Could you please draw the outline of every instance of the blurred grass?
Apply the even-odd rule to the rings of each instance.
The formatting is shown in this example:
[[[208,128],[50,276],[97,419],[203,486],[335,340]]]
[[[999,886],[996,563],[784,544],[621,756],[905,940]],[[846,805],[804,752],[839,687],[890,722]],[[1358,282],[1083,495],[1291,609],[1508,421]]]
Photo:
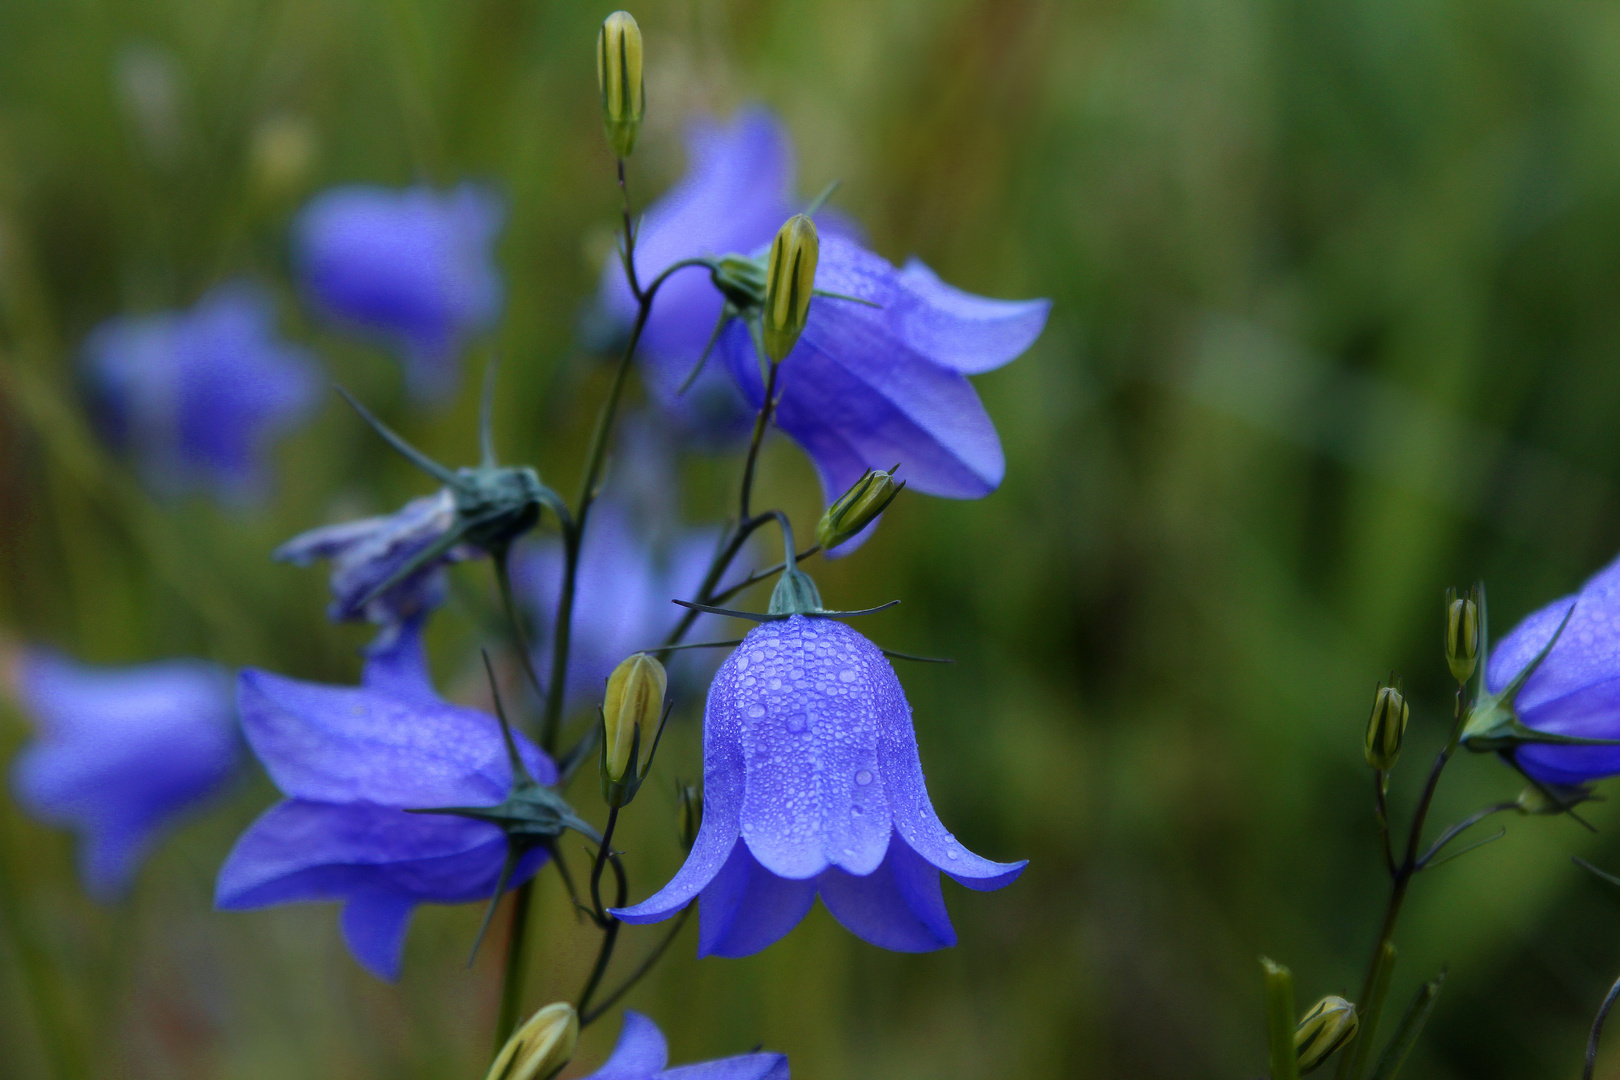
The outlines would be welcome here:
[[[822,913],[758,958],[694,962],[690,935],[631,1002],[663,1023],[679,1061],[766,1045],[789,1052],[798,1077],[1248,1076],[1264,1069],[1258,953],[1289,963],[1303,999],[1356,987],[1382,896],[1359,734],[1374,681],[1395,667],[1413,692],[1413,738],[1393,796],[1403,811],[1449,708],[1438,644],[1441,588],[1485,576],[1497,632],[1607,561],[1619,547],[1620,11],[1595,3],[951,0],[667,0],[635,9],[649,41],[649,128],[631,174],[643,201],[679,174],[684,117],[762,99],[784,114],[800,145],[802,191],[844,178],[840,199],[889,258],[918,253],[954,284],[996,296],[1053,296],[1053,324],[1027,358],[977,381],[1008,447],[1008,483],[980,504],[908,498],[858,557],[816,569],[830,603],[907,602],[862,628],[898,648],[959,657],[952,669],[906,669],[936,805],[972,849],[1033,863],[1016,887],[988,896],[948,887],[961,946],[921,958],[882,953],[853,940]],[[160,0],[139,4],[17,0],[0,14],[0,627],[108,663],[192,653],[317,679],[352,680],[363,630],[325,624],[323,577],[267,562],[274,543],[333,514],[394,506],[426,486],[334,404],[283,449],[279,498],[252,516],[151,503],[94,441],[76,409],[72,350],[108,314],[190,303],[213,282],[244,273],[281,291],[285,327],[430,452],[453,463],[473,455],[473,389],[440,415],[410,412],[390,361],[305,322],[288,282],[284,229],[301,199],[328,182],[494,179],[512,200],[501,256],[510,287],[499,420],[503,448],[571,488],[603,373],[572,341],[616,205],[592,85],[590,45],[603,8],[528,0]],[[0,1077],[479,1077],[487,1048],[498,948],[461,967],[478,911],[423,909],[399,988],[376,984],[343,954],[330,907],[225,915],[209,910],[213,871],[235,835],[274,795],[258,777],[163,845],[127,906],[98,909],[78,893],[69,842],[0,802]],[[1566,821],[1510,820],[1508,838],[1419,882],[1404,926],[1394,1001],[1447,962],[1452,975],[1409,1076],[1534,1078],[1572,1076],[1590,1016],[1620,962],[1617,909],[1566,857],[1620,867],[1612,807],[1596,808],[1597,837]],[[625,828],[641,894],[678,861],[661,802],[670,775],[698,772],[696,724],[685,723]],[[547,880],[530,1002],[573,992],[593,944]],[[291,189],[255,181],[254,140],[289,118],[314,134],[314,170]],[[1442,790],[1437,821],[1518,790],[1495,761],[1464,759]],[[767,457],[762,486],[808,524],[817,508],[809,468],[781,443]],[[723,514],[735,461],[695,459],[686,466],[693,519]],[[433,638],[444,681],[465,688],[471,629],[448,612]],[[580,1062],[597,1061],[615,1034],[611,1022],[589,1033]],[[26,732],[8,712],[0,736],[7,757]]]

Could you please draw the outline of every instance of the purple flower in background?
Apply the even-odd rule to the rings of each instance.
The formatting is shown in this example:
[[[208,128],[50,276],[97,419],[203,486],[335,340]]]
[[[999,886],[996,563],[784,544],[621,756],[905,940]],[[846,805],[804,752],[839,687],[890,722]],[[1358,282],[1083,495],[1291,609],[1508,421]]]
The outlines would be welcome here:
[[[108,441],[132,455],[146,483],[165,495],[203,487],[226,501],[241,503],[262,496],[267,486],[266,454],[273,439],[303,421],[314,407],[318,370],[308,352],[277,338],[272,299],[259,287],[237,281],[213,289],[188,311],[119,317],[103,323],[86,339],[81,357],[89,389]]]
[[[409,918],[419,902],[458,903],[490,898],[495,889],[507,851],[506,836],[496,824],[451,815],[406,813],[407,809],[501,804],[512,785],[512,774],[497,721],[483,712],[443,702],[430,684],[417,618],[403,627],[390,648],[371,653],[359,688],[312,684],[249,668],[239,678],[238,695],[243,727],[252,748],[287,799],[270,808],[241,837],[219,873],[215,903],[224,909],[248,909],[296,901],[345,900],[341,926],[351,952],[368,970],[388,980],[397,977]],[[556,781],[555,765],[525,738],[516,733],[520,756],[538,782]],[[518,885],[538,869],[548,855],[538,847],[520,860],[508,884]]]
[[[411,501],[396,513],[312,529],[284,543],[273,554],[274,559],[305,567],[319,558],[332,560],[330,585],[333,599],[327,614],[334,621],[365,619],[386,629],[374,648],[389,648],[393,632],[406,620],[431,611],[444,603],[446,588],[444,565],[478,556],[482,552],[468,543],[455,544],[440,559],[431,562],[365,603],[365,598],[415,556],[447,534],[456,521],[455,499],[448,488],[434,494]]]
[[[834,226],[823,230],[816,288],[859,298],[868,304],[819,295],[811,303],[807,327],[782,366],[777,425],[804,448],[817,468],[829,504],[868,468],[885,469],[901,462],[900,476],[920,492],[956,498],[980,498],[1000,485],[1005,462],[995,428],[967,377],[1003,366],[1026,350],[1045,327],[1049,301],[995,301],[950,287],[915,258],[898,269]],[[737,253],[758,256],[791,212],[791,153],[786,136],[768,112],[745,112],[729,130],[700,125],[692,138],[693,169],[689,177],[649,210],[637,243],[637,270],[644,280],[678,258]],[[666,403],[697,361],[721,311],[721,297],[701,271],[681,271],[660,291],[644,335],[648,383]],[[764,399],[758,361],[746,327],[736,319],[720,334],[715,354],[754,410]],[[629,297],[618,264],[608,266],[607,303],[624,317]]]
[[[787,1059],[783,1054],[758,1052],[667,1069],[668,1053],[667,1041],[654,1022],[642,1014],[628,1010],[624,1013],[624,1024],[612,1055],[597,1071],[584,1080],[736,1080],[789,1080],[790,1074]]]
[[[19,802],[34,817],[81,833],[80,866],[88,890],[101,899],[126,891],[138,866],[158,832],[215,791],[235,772],[241,756],[228,673],[203,661],[175,660],[122,668],[84,667],[48,650],[28,650],[18,661],[17,686],[21,708],[34,719],[39,736],[19,756],[13,766],[13,788]]]
[[[686,863],[660,892],[638,905],[614,913],[629,923],[663,920],[700,898],[699,955],[746,956],[779,940],[805,916],[818,892],[835,918],[864,941],[897,951],[928,951],[956,943],[939,884],[941,870],[971,889],[997,889],[1015,880],[1026,864],[988,862],[964,848],[939,822],[926,790],[908,703],[891,666],[880,650],[843,622],[798,615],[757,626],[721,666],[711,687],[704,718],[705,803],[701,828]]]
[[[1620,563],[1619,559],[1589,579],[1574,596],[1561,598],[1527,617],[1489,652],[1484,685],[1488,694],[1501,694],[1557,633],[1567,614],[1570,618],[1548,654],[1523,685],[1508,707],[1520,722],[1537,733],[1591,739],[1620,739]],[[1512,748],[1513,759],[1530,777],[1547,784],[1574,784],[1620,774],[1620,746],[1575,745],[1528,742]]]
[[[318,195],[304,208],[294,226],[294,256],[306,294],[325,316],[395,348],[405,366],[408,386],[419,399],[441,399],[455,392],[459,371],[459,353],[469,338],[494,326],[502,304],[502,284],[491,250],[505,217],[501,200],[486,188],[466,182],[445,194],[422,185],[400,190],[358,185],[334,188]]]

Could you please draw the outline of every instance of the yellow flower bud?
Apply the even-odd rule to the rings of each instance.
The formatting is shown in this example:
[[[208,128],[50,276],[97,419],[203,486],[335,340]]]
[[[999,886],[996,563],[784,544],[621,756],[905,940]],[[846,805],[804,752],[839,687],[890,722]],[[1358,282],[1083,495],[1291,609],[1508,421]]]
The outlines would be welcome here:
[[[628,158],[632,152],[644,114],[645,96],[643,77],[643,44],[640,30],[635,18],[625,11],[617,11],[606,18],[599,33],[597,45],[597,68],[604,122],[609,141],[619,159]]]
[[[905,485],[905,481],[895,484],[894,469],[887,471],[868,469],[858,481],[825,511],[817,527],[817,538],[823,550],[827,551],[855,537],[882,513]]]
[[[1454,590],[1447,590],[1446,657],[1451,672],[1459,683],[1466,683],[1475,671],[1478,659],[1479,631],[1479,615],[1478,604],[1472,595],[1458,596]]]
[[[579,1020],[574,1007],[566,1001],[549,1005],[539,1010],[512,1035],[494,1061],[485,1080],[550,1080],[566,1066],[575,1050],[579,1034]]]
[[[1366,731],[1365,757],[1368,764],[1375,769],[1388,770],[1394,766],[1399,756],[1409,716],[1409,707],[1397,686],[1389,685],[1378,689]]]
[[[1300,1074],[1308,1073],[1320,1065],[1333,1053],[1348,1043],[1356,1034],[1358,1023],[1355,1006],[1343,998],[1331,995],[1321,999],[1300,1021],[1295,1032],[1295,1048]]]
[[[786,357],[796,343],[806,323],[819,253],[819,240],[815,225],[809,217],[801,214],[791,218],[782,226],[773,242],[769,256],[763,317],[763,332],[766,351],[772,360],[779,362]]]
[[[667,673],[660,662],[646,653],[635,653],[617,666],[609,678],[603,709],[604,719],[604,777],[615,783],[622,781],[633,765],[632,752],[639,731],[640,752],[646,754],[663,713],[664,698],[667,687]]]

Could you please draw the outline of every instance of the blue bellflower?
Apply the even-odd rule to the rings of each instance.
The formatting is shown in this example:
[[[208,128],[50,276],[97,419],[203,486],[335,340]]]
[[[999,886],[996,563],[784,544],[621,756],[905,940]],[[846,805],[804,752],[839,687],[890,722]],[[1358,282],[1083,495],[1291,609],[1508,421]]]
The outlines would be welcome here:
[[[345,901],[341,927],[352,954],[369,970],[385,979],[397,978],[409,917],[419,903],[458,903],[488,899],[495,890],[507,851],[506,837],[497,825],[454,815],[407,813],[408,809],[499,805],[511,789],[512,772],[496,719],[480,711],[445,703],[432,688],[421,643],[419,617],[402,628],[389,648],[371,653],[359,687],[320,686],[249,668],[239,677],[239,703],[246,739],[286,799],[269,809],[243,834],[218,874],[216,906],[238,910],[299,901]],[[520,734],[514,733],[521,758],[539,783],[554,784],[557,773],[551,760]],[[538,847],[520,859],[508,884],[518,885],[538,870],[548,855]]]
[[[1568,613],[1570,619],[1548,654],[1523,685],[1513,706],[1520,721],[1535,731],[1582,738],[1620,739],[1620,563],[1619,559],[1589,579],[1575,595],[1557,600],[1527,617],[1490,651],[1485,676],[1486,691],[1499,694],[1551,640]],[[1513,749],[1514,760],[1532,779],[1551,784],[1575,784],[1620,774],[1620,746],[1530,744]]]
[[[708,695],[704,729],[704,813],[698,836],[685,864],[662,890],[641,904],[614,912],[628,923],[666,920],[697,897],[700,901],[699,955],[746,956],[779,940],[807,914],[818,893],[838,922],[869,943],[899,951],[927,951],[955,944],[956,938],[943,901],[940,872],[971,888],[990,891],[1012,883],[1027,864],[990,862],[965,849],[940,823],[927,792],[908,704],[894,670],[878,648],[846,624],[825,618],[798,615],[756,626],[718,670]]]
[[[612,1055],[599,1069],[583,1080],[790,1080],[787,1058],[783,1054],[758,1052],[667,1069],[668,1047],[664,1036],[652,1020],[638,1012],[627,1010],[624,1015],[624,1024]]]
[[[13,790],[30,815],[81,833],[80,863],[84,882],[91,894],[106,900],[127,890],[144,855],[162,830],[220,788],[236,771],[242,757],[228,672],[195,660],[175,660],[122,668],[86,667],[46,650],[29,650],[20,658],[17,673],[19,703],[36,724],[38,738],[21,752],[13,767]]]
[[[502,283],[492,252],[505,215],[502,201],[480,185],[464,184],[443,194],[423,185],[400,190],[358,185],[334,188],[317,195],[301,212],[294,226],[294,257],[307,296],[323,316],[394,349],[404,364],[408,387],[419,400],[438,400],[453,394],[459,379],[459,354],[469,338],[494,326],[502,305]]]
[[[232,504],[262,498],[269,485],[265,459],[274,438],[305,420],[316,403],[317,367],[308,353],[276,336],[274,304],[264,290],[241,281],[216,287],[187,311],[115,318],[100,325],[85,341],[81,358],[91,396],[108,442],[131,455],[146,484],[166,496],[201,488]]]
[[[811,303],[806,327],[781,368],[776,424],[806,450],[818,472],[829,504],[869,468],[886,469],[900,461],[900,475],[918,492],[954,498],[979,498],[998,487],[1006,468],[999,437],[967,377],[999,368],[1024,352],[1043,331],[1050,301],[1002,301],[976,296],[947,285],[915,258],[899,268],[865,249],[837,224],[823,232],[815,287],[867,302],[818,295]],[[691,142],[692,173],[649,210],[638,238],[637,269],[643,280],[678,258],[728,254],[759,255],[796,206],[791,199],[793,165],[787,137],[773,117],[758,110],[744,113],[729,130],[699,127]],[[647,379],[656,397],[667,402],[699,358],[721,310],[722,299],[701,270],[680,272],[660,291],[644,334]],[[764,399],[758,360],[747,327],[735,319],[720,335],[715,354],[752,410]],[[624,315],[629,292],[615,263],[604,286],[608,304]]]

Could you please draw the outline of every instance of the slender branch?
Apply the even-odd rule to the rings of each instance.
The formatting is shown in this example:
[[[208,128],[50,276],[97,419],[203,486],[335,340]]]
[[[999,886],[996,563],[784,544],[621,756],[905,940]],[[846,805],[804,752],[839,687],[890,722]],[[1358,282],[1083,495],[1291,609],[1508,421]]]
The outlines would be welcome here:
[[[593,866],[590,882],[590,894],[593,907],[594,917],[599,927],[605,928],[611,918],[602,905],[600,894],[600,881],[611,851],[611,841],[617,822],[619,807],[615,805],[610,805],[608,818]]]
[[[510,549],[507,545],[491,555],[501,601],[508,621],[517,643],[522,666],[531,685],[542,701],[547,697],[533,665],[532,651],[522,616],[517,607],[511,582],[509,560]],[[543,744],[547,743],[547,730],[543,728],[541,734]],[[554,748],[547,744],[548,753]]]
[[[1592,1080],[1602,1031],[1607,1017],[1612,1008],[1620,997],[1620,978],[1611,987],[1600,1008],[1591,1027],[1582,1074],[1582,1080]]]
[[[649,954],[625,980],[596,1007],[581,1014],[581,1028],[586,1027],[610,1009],[652,969],[662,957],[681,930],[691,913],[693,907],[689,905],[679,912],[665,935]]]
[[[740,490],[739,507],[739,521],[747,522],[751,517],[750,504],[759,451],[775,405],[775,394],[780,365],[772,360],[769,364],[769,373],[765,384],[763,401],[755,423],[745,461],[745,466]]]
[[[1396,877],[1397,869],[1393,851],[1392,839],[1389,824],[1387,798],[1387,772],[1383,770],[1375,770],[1375,813],[1379,826],[1386,867],[1391,878]]]
[[[1500,803],[1484,808],[1445,830],[1441,835],[1417,861],[1417,869],[1422,869],[1428,866],[1444,847],[1468,829],[1494,814],[1518,809],[1519,805],[1516,801]]]
[[[585,506],[581,506],[580,513],[571,526],[565,525],[562,530],[564,553],[563,580],[559,592],[551,642],[551,665],[540,732],[540,744],[548,755],[555,755],[565,698],[567,667],[571,641],[571,629]]]
[[[787,566],[786,562],[779,562],[770,567],[748,575],[745,579],[725,589],[709,598],[708,603],[715,604],[723,603],[730,598],[752,586],[768,579],[782,572]],[[805,560],[822,551],[818,542],[796,554],[796,562]]]
[[[623,924],[619,919],[611,917],[604,930],[603,937],[593,969],[582,992],[576,1010],[582,1014],[586,1013],[591,999],[605,974],[615,948],[619,931]],[[621,862],[617,858],[609,857],[615,872],[617,898],[614,907],[624,907],[628,902],[628,885]]]
[[[494,1053],[498,1055],[505,1043],[517,1026],[521,1013],[521,1000],[527,959],[525,945],[534,880],[532,877],[514,891],[498,1018],[495,1033]]]

